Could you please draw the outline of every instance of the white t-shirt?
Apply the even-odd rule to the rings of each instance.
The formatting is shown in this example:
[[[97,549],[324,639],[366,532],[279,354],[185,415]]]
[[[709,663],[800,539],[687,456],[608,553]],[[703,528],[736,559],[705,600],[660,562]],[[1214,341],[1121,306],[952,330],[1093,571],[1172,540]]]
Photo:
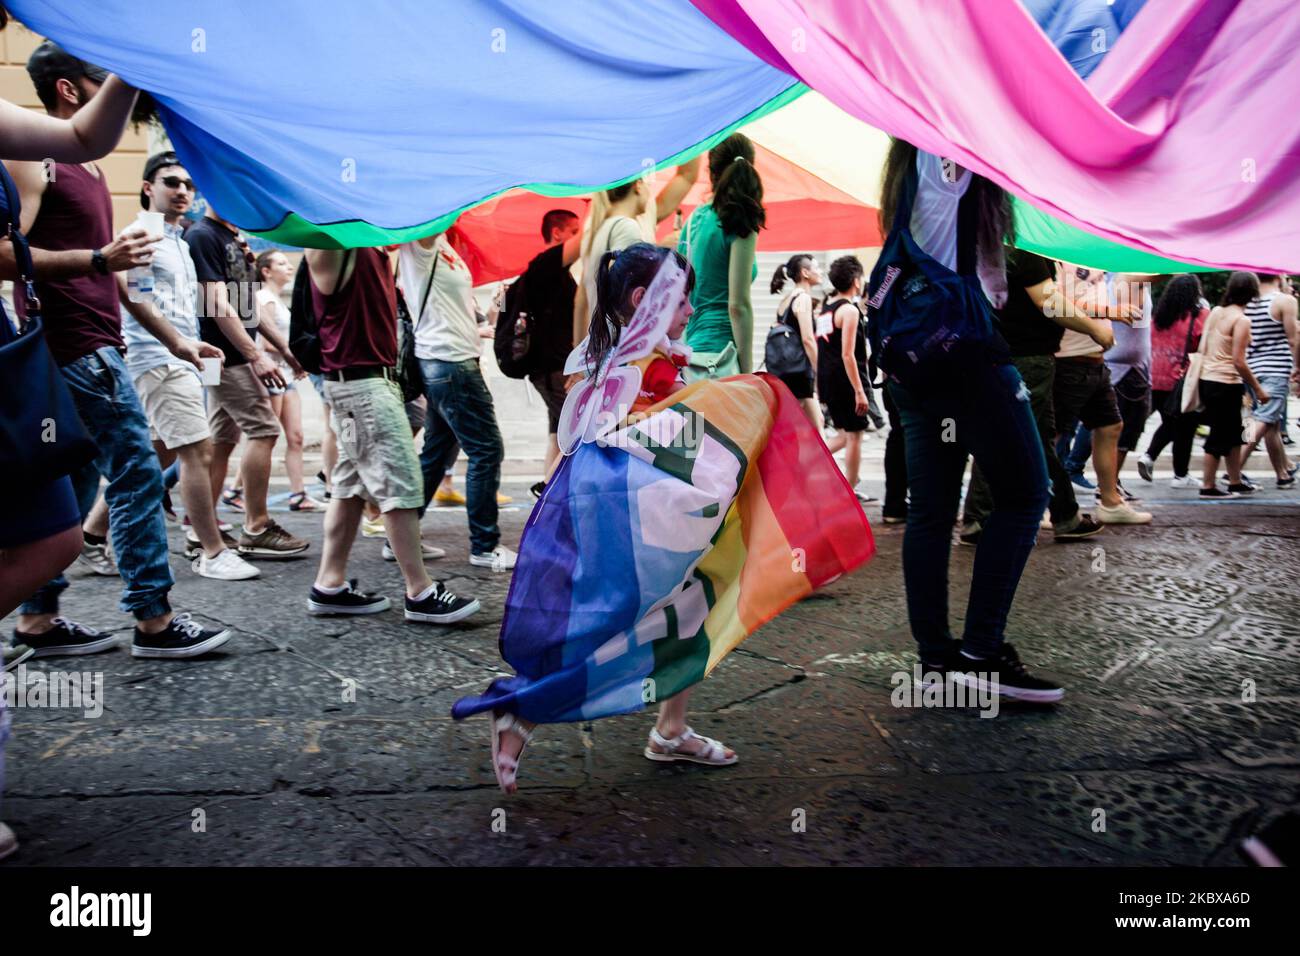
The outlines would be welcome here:
[[[264,304],[269,301],[274,303],[276,324],[285,342],[289,342],[290,334],[290,310],[284,303],[281,297],[268,287],[264,285],[259,287],[255,295],[255,305],[259,318]],[[283,357],[264,336],[259,336],[258,340],[264,351],[271,355],[283,369],[288,367]]]
[[[472,293],[473,279],[469,268],[443,235],[439,235],[432,249],[425,249],[417,242],[408,242],[399,248],[399,275],[403,295],[410,310],[419,309],[428,286],[428,296],[421,314],[413,319],[415,326],[415,353],[417,358],[456,362],[479,358],[481,346]],[[435,254],[439,257],[436,270],[432,269]],[[434,279],[429,286],[431,271]]]
[[[644,237],[636,220],[623,216],[618,216],[607,219],[593,237],[588,254],[583,263],[583,282],[587,297],[588,310],[594,311],[596,304],[596,278],[601,258],[608,252],[616,252],[638,242],[644,241]]]
[[[919,178],[918,188],[910,223],[911,234],[923,251],[952,271],[957,271],[957,223],[959,202],[971,184],[972,173],[964,168],[956,174],[957,164],[924,151],[918,151],[916,164]],[[948,176],[944,175],[947,162]]]

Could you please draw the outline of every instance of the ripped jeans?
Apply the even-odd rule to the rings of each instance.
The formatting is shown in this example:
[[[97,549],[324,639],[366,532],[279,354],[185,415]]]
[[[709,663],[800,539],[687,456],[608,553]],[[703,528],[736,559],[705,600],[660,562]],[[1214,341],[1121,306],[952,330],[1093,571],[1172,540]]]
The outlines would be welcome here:
[[[1003,640],[1008,614],[1048,500],[1048,475],[1040,435],[1030,406],[1030,393],[1014,364],[975,363],[959,378],[923,395],[891,382],[888,387],[904,428],[910,501],[903,547],[903,565],[910,625],[924,663],[942,663],[952,638],[948,618],[948,569],[953,530],[960,503],[962,480],[969,454],[974,456],[992,494],[993,509],[984,522],[975,557],[961,649],[978,657],[996,656]]]

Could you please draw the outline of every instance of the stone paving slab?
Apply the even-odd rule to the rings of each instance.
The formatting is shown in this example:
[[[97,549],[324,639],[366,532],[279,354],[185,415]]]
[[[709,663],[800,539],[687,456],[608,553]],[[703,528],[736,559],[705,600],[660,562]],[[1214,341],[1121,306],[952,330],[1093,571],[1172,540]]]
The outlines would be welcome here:
[[[741,762],[725,770],[651,764],[641,756],[650,715],[543,728],[526,752],[519,794],[507,799],[493,786],[486,720],[451,721],[450,703],[507,671],[496,642],[510,576],[468,566],[464,509],[436,509],[425,519],[425,537],[449,551],[430,571],[483,601],[484,611],[462,627],[408,626],[397,612],[355,620],[310,618],[304,608],[320,545],[320,516],[283,513],[282,523],[314,544],[305,560],[265,563],[260,581],[227,583],[199,580],[175,554],[175,604],[240,632],[222,652],[193,662],[136,661],[125,652],[33,663],[39,670],[97,671],[105,680],[103,715],[89,719],[71,708],[15,709],[3,816],[20,835],[24,849],[5,865],[408,864],[646,864],[1097,865],[1239,864],[1235,844],[1300,798],[1300,621],[1293,584],[1300,573],[1300,509],[1284,493],[1268,492],[1247,505],[1156,504],[1157,523],[1065,546],[1044,534],[1029,564],[1007,631],[1027,661],[1067,682],[1068,699],[1053,710],[1007,705],[991,720],[970,709],[896,707],[891,692],[914,663],[899,562],[903,530],[878,524],[879,508],[869,505],[879,551],[874,562],[789,609],[723,662],[692,696],[692,725],[738,749]],[[130,624],[116,610],[118,581],[78,576],[65,596],[65,614],[129,636]],[[400,579],[375,540],[357,540],[351,573],[400,604]],[[953,547],[950,613],[959,634],[974,551]],[[519,503],[501,515],[506,544],[516,544],[527,514],[527,487],[515,481],[505,488]],[[1106,811],[1106,831],[1092,829],[1096,809]],[[203,811],[207,830],[194,832],[195,810]]]

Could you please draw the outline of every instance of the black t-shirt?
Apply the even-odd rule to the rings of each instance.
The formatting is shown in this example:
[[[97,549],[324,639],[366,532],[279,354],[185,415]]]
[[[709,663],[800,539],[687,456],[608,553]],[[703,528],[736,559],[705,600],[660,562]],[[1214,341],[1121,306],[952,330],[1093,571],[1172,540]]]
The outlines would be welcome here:
[[[1051,355],[1058,351],[1064,329],[1045,314],[1032,300],[1026,290],[1055,276],[1055,266],[1050,260],[1026,250],[1007,250],[1007,275],[1008,295],[1006,305],[996,312],[1000,331],[1013,357]]]
[[[216,220],[205,217],[185,231],[185,238],[190,248],[198,282],[221,282],[226,284],[230,303],[241,317],[245,330],[251,338],[256,338],[257,314],[255,299],[257,286],[254,265],[247,260],[246,245],[239,241],[238,234]],[[225,364],[230,367],[246,364],[246,359],[229,341],[214,318],[206,315],[205,299],[200,299],[200,335],[202,340],[220,347],[225,355]]]
[[[573,310],[577,286],[568,269],[563,265],[563,243],[549,247],[531,260],[522,278],[525,283],[526,310],[532,318],[532,347],[538,360],[537,371],[541,373],[561,371],[573,346]]]

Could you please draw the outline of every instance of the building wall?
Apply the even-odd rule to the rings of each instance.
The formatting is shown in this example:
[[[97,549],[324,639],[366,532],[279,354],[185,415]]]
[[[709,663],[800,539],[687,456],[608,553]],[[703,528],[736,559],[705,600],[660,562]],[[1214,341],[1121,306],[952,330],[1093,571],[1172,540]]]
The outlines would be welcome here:
[[[143,127],[136,131],[128,126],[118,148],[98,163],[107,178],[114,205],[114,226],[117,231],[133,221],[140,210],[139,195],[141,178],[148,153],[148,131]],[[11,102],[40,112],[44,112],[25,68],[27,59],[42,39],[12,19],[7,28],[0,32],[0,96]]]

